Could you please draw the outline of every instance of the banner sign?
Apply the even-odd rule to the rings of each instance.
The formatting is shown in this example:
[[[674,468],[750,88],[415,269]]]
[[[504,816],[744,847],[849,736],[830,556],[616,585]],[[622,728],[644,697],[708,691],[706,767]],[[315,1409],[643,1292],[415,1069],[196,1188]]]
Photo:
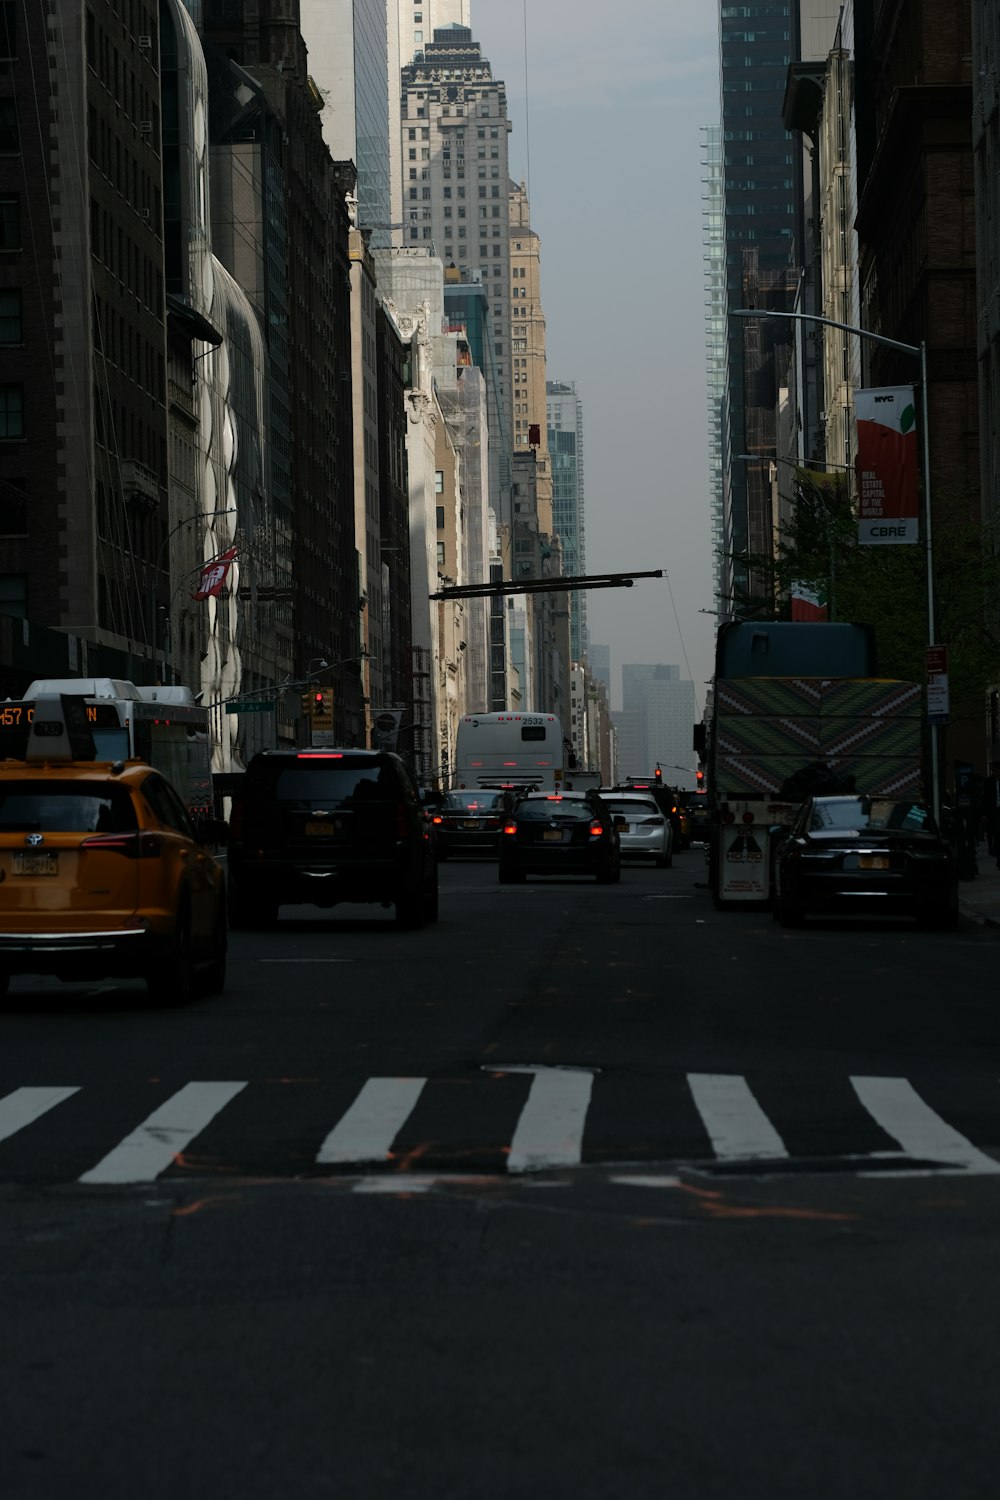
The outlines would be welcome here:
[[[949,722],[950,710],[950,702],[947,647],[936,645],[926,647],[927,712],[929,723],[933,725],[945,725]]]
[[[193,600],[199,601],[218,596],[225,583],[230,567],[237,557],[237,549],[234,545],[201,568],[198,590],[191,596]]]
[[[791,620],[796,621],[825,621],[828,617],[828,602],[826,585],[822,583],[816,585],[800,581],[791,583],[790,593],[791,607]]]
[[[917,438],[913,386],[860,389],[855,394],[858,451],[857,466],[859,505],[859,544],[864,545],[912,544],[919,540],[917,465]]]

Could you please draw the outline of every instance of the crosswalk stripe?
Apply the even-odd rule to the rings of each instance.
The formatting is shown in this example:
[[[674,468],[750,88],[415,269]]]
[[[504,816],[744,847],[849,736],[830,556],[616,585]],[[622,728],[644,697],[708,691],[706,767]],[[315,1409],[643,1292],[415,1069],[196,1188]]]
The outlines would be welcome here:
[[[851,1077],[850,1081],[862,1104],[884,1131],[895,1139],[907,1155],[982,1175],[1000,1173],[1000,1163],[978,1149],[930,1108],[905,1078],[863,1076]]]
[[[582,1138],[593,1086],[593,1075],[589,1073],[547,1071],[535,1074],[529,1096],[517,1123],[508,1158],[508,1172],[517,1173],[552,1167],[579,1165],[582,1154]]]
[[[708,1133],[718,1159],[786,1158],[788,1153],[783,1141],[758,1103],[744,1077],[740,1075],[687,1074],[687,1080],[696,1106]]]
[[[90,1184],[125,1184],[151,1181],[172,1164],[178,1155],[248,1083],[244,1082],[190,1082],[170,1097],[93,1168],[82,1175],[79,1181]]]
[[[384,1160],[388,1158],[395,1138],[412,1112],[426,1083],[426,1078],[378,1077],[367,1080],[354,1102],[331,1132],[326,1137],[316,1157],[317,1164],[337,1164]]]
[[[7,1139],[80,1090],[78,1086],[61,1087],[50,1086],[46,1087],[20,1087],[0,1100],[0,1141]]]

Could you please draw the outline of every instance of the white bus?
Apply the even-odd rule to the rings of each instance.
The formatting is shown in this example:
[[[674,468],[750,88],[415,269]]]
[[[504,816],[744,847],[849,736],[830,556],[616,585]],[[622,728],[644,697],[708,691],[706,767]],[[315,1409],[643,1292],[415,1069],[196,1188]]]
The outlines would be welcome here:
[[[36,698],[59,693],[84,697],[98,760],[141,759],[152,765],[172,782],[192,815],[213,813],[209,711],[195,703],[190,688],[177,686],[140,686],[124,680],[105,678],[41,679],[32,682],[21,701],[0,701],[0,757],[22,758]]]
[[[564,744],[560,719],[550,714],[522,713],[486,713],[465,716],[458,722],[452,790],[484,787],[506,787],[555,791],[561,787],[564,773]]]

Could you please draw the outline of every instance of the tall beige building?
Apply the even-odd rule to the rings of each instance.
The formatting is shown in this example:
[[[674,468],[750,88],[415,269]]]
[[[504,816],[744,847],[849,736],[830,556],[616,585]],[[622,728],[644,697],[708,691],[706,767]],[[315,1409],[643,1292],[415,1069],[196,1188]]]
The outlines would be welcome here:
[[[546,376],[546,325],[541,303],[540,276],[541,240],[530,224],[530,205],[525,184],[510,184],[511,350],[514,453],[524,452],[532,446],[536,448],[536,485],[539,532],[552,533],[552,479],[547,440]],[[533,425],[539,429],[536,444],[529,443]]]
[[[401,143],[400,70],[412,62],[425,44],[433,40],[434,29],[454,25],[471,27],[471,0],[387,0],[387,30],[389,97],[389,130],[391,223],[399,227],[392,231],[392,242],[398,246],[404,243],[402,232],[404,171]]]

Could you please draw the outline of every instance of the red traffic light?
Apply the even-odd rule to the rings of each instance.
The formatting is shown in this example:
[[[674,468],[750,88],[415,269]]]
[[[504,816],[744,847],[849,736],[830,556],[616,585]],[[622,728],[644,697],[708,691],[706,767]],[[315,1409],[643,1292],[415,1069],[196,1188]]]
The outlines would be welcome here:
[[[322,691],[316,691],[314,694],[314,702],[316,706],[322,706],[324,701],[324,695]]]
[[[700,770],[696,770],[696,780],[699,785],[704,782],[704,777],[705,773]]]
[[[662,771],[658,766],[654,772],[654,779],[658,782],[662,781]]]

